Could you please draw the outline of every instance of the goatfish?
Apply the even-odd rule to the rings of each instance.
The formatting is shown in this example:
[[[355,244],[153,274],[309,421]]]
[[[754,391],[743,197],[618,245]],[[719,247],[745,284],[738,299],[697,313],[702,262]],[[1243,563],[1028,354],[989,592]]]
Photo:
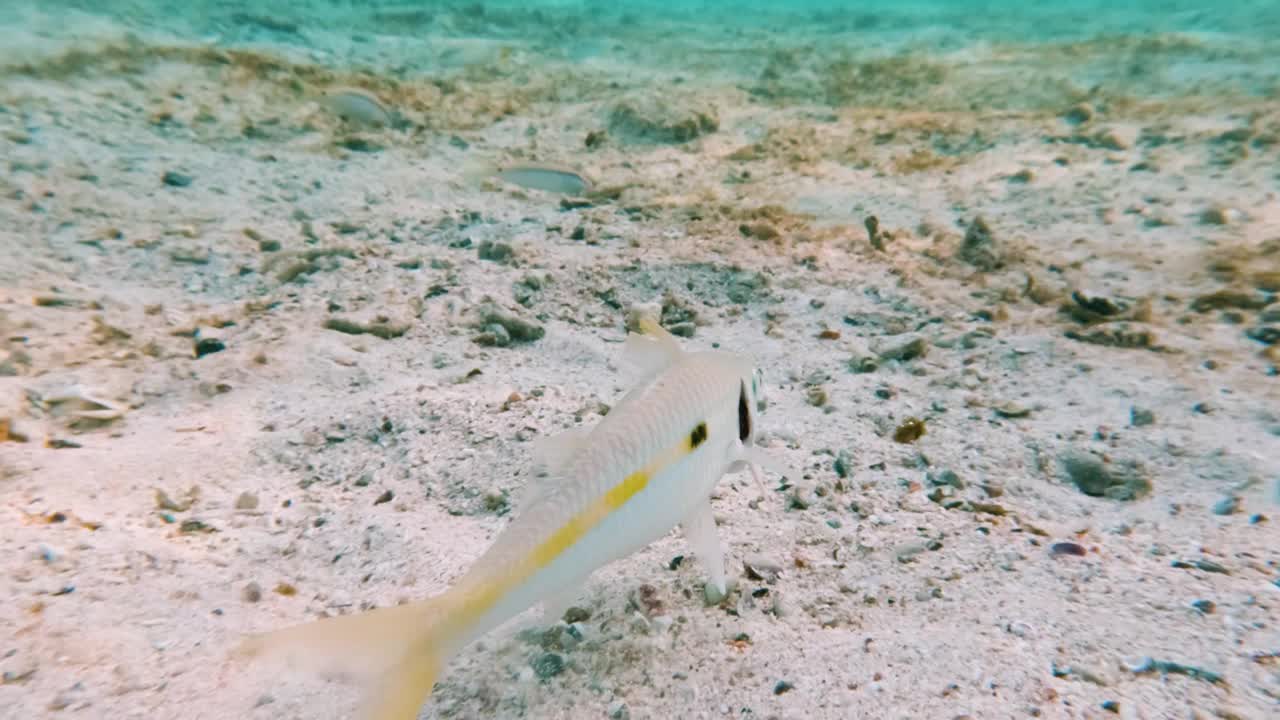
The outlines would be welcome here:
[[[755,444],[758,414],[766,408],[762,373],[746,356],[721,350],[687,351],[651,317],[642,317],[639,333],[629,333],[623,345],[623,361],[634,367],[640,380],[596,426],[539,439],[533,457],[541,472],[526,487],[510,522],[487,550],[449,590],[425,600],[349,615],[326,618],[246,638],[237,650],[242,657],[286,657],[315,671],[367,678],[360,717],[370,720],[413,720],[429,697],[441,668],[464,647],[540,602],[546,619],[556,619],[571,605],[594,570],[642,549],[679,526],[715,589],[723,596],[727,592],[724,558],[710,502],[712,491],[723,474],[749,469],[758,485],[763,485],[761,468],[787,476],[790,468]]]

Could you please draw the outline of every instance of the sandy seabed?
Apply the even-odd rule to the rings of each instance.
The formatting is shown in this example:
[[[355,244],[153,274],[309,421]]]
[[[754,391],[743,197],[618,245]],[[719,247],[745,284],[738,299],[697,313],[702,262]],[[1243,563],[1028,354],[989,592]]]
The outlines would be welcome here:
[[[687,345],[752,353],[770,385],[762,442],[802,473],[759,491],[747,475],[725,476],[713,500],[735,587],[718,605],[703,600],[704,574],[678,533],[596,573],[565,623],[528,614],[467,649],[444,670],[424,718],[1268,718],[1280,713],[1280,89],[1276,11],[1263,2],[1237,11],[1257,33],[1090,33],[1030,42],[1015,17],[996,24],[955,14],[932,26],[913,13],[812,14],[786,25],[701,17],[639,23],[623,9],[486,10],[480,5],[268,14],[254,3],[224,3],[183,14],[161,3],[133,4],[110,18],[72,2],[0,9],[0,598],[0,718],[340,718],[356,706],[355,686],[226,658],[243,634],[443,592],[506,523],[530,475],[530,440],[596,422],[628,387],[618,359],[629,309],[651,305]],[[514,166],[571,168],[592,184],[569,195],[518,186],[493,171]]]

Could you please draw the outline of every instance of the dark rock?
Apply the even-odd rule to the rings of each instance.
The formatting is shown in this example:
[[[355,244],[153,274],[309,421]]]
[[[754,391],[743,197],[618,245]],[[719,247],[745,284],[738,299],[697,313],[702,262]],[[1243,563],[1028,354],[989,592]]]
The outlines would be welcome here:
[[[219,340],[214,338],[202,338],[196,342],[194,348],[195,355],[196,359],[225,350],[225,344]]]
[[[177,171],[167,171],[162,175],[162,180],[165,185],[172,187],[186,187],[191,185],[195,179],[191,176]]]

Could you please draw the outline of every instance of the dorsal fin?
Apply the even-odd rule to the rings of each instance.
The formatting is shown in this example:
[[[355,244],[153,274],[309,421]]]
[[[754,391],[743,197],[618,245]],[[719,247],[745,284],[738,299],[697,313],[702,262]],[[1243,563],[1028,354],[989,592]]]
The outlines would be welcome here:
[[[622,359],[626,363],[637,368],[645,378],[652,377],[673,364],[683,355],[683,351],[675,338],[650,316],[644,315],[638,321],[640,333],[629,333],[624,344]]]
[[[519,515],[536,502],[552,493],[564,480],[563,469],[576,450],[582,446],[589,434],[589,430],[584,428],[576,428],[553,435],[544,436],[531,441],[534,474],[530,477],[514,505],[515,514]]]
[[[587,428],[574,428],[555,435],[543,436],[532,441],[532,449],[534,464],[552,475],[559,473],[573,452],[583,444],[590,432]]]

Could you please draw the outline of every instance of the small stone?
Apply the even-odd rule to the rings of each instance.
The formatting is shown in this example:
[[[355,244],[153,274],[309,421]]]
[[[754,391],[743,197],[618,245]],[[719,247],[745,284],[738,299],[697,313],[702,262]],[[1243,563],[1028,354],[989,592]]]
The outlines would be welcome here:
[[[480,345],[494,347],[508,347],[511,343],[511,336],[504,326],[496,323],[492,323],[485,327],[484,331],[475,337],[475,342]]]
[[[630,720],[630,715],[629,710],[626,704],[621,701],[613,701],[608,708],[608,713],[610,720]]]
[[[1212,614],[1216,609],[1216,605],[1213,601],[1205,599],[1197,599],[1190,603],[1191,607],[1203,614]]]
[[[1050,548],[1050,554],[1055,557],[1076,556],[1081,557],[1086,556],[1087,550],[1082,546],[1073,542],[1061,542],[1053,544]]]
[[[194,179],[192,176],[176,171],[169,170],[162,175],[162,180],[165,185],[172,187],[186,187],[191,185]]]
[[[257,495],[251,492],[245,491],[238,496],[235,502],[235,509],[240,510],[253,510],[257,508],[259,503]]]
[[[194,348],[195,357],[198,359],[210,354],[216,353],[225,350],[225,344],[216,338],[201,338],[195,343]]]
[[[394,492],[387,488],[379,497],[375,499],[374,504],[375,505],[383,504],[391,501],[394,497]]]
[[[564,622],[570,624],[586,622],[590,619],[592,613],[588,609],[576,606],[572,606],[565,611],[563,618]]]
[[[820,386],[813,386],[808,389],[806,396],[807,402],[811,405],[817,407],[822,407],[826,405],[828,401],[828,396],[826,390]]]
[[[949,469],[943,469],[935,473],[931,471],[926,473],[926,480],[931,486],[936,487],[950,486],[959,489],[963,489],[965,485],[964,481],[953,471]]]
[[[1137,141],[1137,133],[1134,129],[1126,127],[1116,127],[1101,130],[1093,136],[1092,140],[1096,145],[1109,150],[1126,150],[1132,147]]]
[[[1227,209],[1219,206],[1215,206],[1206,209],[1200,213],[1200,220],[1201,224],[1222,226],[1230,224],[1230,217]]]
[[[563,659],[561,656],[555,653],[547,652],[537,657],[532,663],[532,667],[536,675],[541,679],[545,681],[562,673],[565,667]]]
[[[246,602],[251,603],[255,603],[261,600],[262,596],[262,590],[259,584],[255,582],[250,582],[242,589],[242,599]]]
[[[875,372],[878,368],[878,363],[875,358],[868,356],[851,358],[848,363],[850,371],[860,374]]]
[[[1212,507],[1213,514],[1223,516],[1234,514],[1240,509],[1240,498],[1236,496],[1227,496],[1216,502]]]
[[[893,434],[894,441],[903,444],[908,444],[914,442],[926,434],[926,425],[924,421],[918,418],[910,417],[904,420],[895,430]]]
[[[845,478],[849,476],[852,458],[847,451],[841,450],[837,455],[833,463],[833,469],[839,478]]]
[[[1078,125],[1086,123],[1093,119],[1095,115],[1094,108],[1088,103],[1082,102],[1070,108],[1063,114],[1063,118],[1069,123],[1074,125]]]
[[[545,334],[545,329],[541,326],[518,317],[491,305],[482,309],[480,316],[480,323],[483,328],[494,324],[502,326],[509,335],[512,342],[531,342],[541,339]]]
[[[1155,416],[1154,412],[1148,409],[1137,406],[1132,406],[1130,412],[1130,426],[1137,427],[1148,426],[1155,423]]]
[[[1101,703],[1101,709],[1114,713],[1118,713],[1120,708],[1119,703],[1113,700],[1106,700]]]
[[[776,683],[773,691],[775,695],[781,695],[793,689],[794,685],[790,682],[785,680],[781,680]]]
[[[878,353],[881,360],[905,362],[927,355],[928,345],[924,338],[917,336],[902,342],[891,345],[883,349]]]
[[[1014,402],[1007,402],[993,408],[997,415],[1004,418],[1014,419],[1028,417],[1031,413],[1031,409]]]

